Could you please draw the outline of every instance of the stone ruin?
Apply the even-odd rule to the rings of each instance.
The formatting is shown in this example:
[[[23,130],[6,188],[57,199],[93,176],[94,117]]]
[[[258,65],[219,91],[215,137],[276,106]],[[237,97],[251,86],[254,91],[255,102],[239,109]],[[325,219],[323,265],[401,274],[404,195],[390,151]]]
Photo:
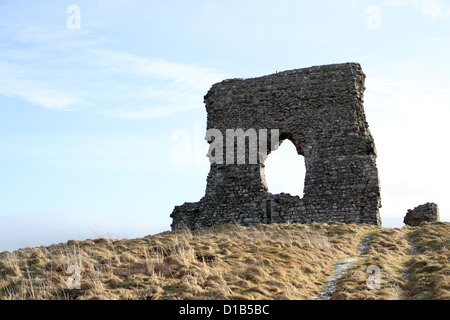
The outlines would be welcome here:
[[[418,206],[413,209],[409,209],[406,214],[403,221],[405,225],[414,226],[419,226],[423,222],[429,222],[440,221],[440,217],[439,208],[436,203],[426,203]]]
[[[365,75],[359,63],[345,63],[292,70],[252,79],[233,79],[214,84],[204,98],[207,112],[207,138],[210,148],[210,171],[207,178],[206,195],[198,202],[176,206],[171,215],[173,222],[171,226],[173,230],[183,227],[194,229],[229,223],[238,223],[246,226],[281,222],[304,223],[337,221],[347,223],[381,225],[379,210],[381,206],[378,173],[376,165],[376,148],[366,120],[363,105],[363,99]],[[265,180],[264,163],[268,154],[276,149],[286,138],[295,145],[298,154],[304,156],[306,169],[303,197],[270,193]],[[232,163],[225,158],[225,145],[230,145],[237,149],[234,137],[224,143],[224,151],[210,147],[218,141],[208,133],[213,130],[225,133],[229,129],[241,129],[251,138],[251,133],[257,134],[258,156],[256,162],[247,161],[238,164],[236,151]],[[246,160],[249,156],[250,141],[246,141]],[[218,161],[217,155],[224,158]],[[269,143],[264,139],[267,134]]]

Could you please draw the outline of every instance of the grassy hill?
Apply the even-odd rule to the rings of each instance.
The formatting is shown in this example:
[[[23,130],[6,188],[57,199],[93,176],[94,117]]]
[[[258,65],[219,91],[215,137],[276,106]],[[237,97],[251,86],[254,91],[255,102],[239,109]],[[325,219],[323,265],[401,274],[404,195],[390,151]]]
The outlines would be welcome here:
[[[284,224],[262,225],[248,228],[237,225],[225,225],[197,231],[166,232],[142,238],[129,240],[100,239],[81,241],[71,241],[67,243],[0,253],[0,299],[310,299],[321,297],[336,299],[450,299],[450,223],[427,223],[418,227],[388,228],[374,226],[336,223],[302,225],[298,224]],[[369,289],[366,281],[372,275],[366,271],[369,266],[379,267],[380,289]],[[328,281],[340,262],[351,257],[353,262],[346,269],[334,275],[334,282]],[[68,289],[68,280],[79,280],[80,289]]]

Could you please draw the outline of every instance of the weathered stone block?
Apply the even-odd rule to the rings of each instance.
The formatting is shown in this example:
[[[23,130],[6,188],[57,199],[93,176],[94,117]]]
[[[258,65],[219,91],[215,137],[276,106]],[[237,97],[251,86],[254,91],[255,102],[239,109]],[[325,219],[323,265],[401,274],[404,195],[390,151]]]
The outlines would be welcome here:
[[[408,210],[403,222],[407,225],[412,226],[418,226],[421,222],[425,222],[440,221],[439,209],[437,204],[433,203],[426,203],[415,208],[411,210],[411,209]]]

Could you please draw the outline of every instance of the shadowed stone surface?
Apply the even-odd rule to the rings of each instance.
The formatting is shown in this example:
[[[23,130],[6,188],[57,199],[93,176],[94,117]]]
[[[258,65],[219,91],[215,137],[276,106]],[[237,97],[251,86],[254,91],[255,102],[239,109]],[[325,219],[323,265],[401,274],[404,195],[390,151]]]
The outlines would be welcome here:
[[[226,129],[255,129],[259,134],[261,129],[268,129],[267,152],[260,152],[256,164],[226,164],[224,140],[223,164],[211,163],[205,195],[199,202],[176,206],[171,215],[173,219],[172,229],[178,229],[184,225],[192,229],[233,222],[249,226],[264,223],[289,222],[302,223],[337,221],[348,223],[364,223],[380,225],[379,209],[381,205],[375,146],[366,121],[363,105],[364,82],[365,76],[359,63],[346,63],[293,70],[251,79],[233,79],[214,84],[204,98],[207,112],[207,129],[217,129],[225,135]],[[264,162],[272,147],[276,147],[286,138],[296,146],[297,153],[304,156],[306,169],[303,198],[286,194],[274,195],[268,192],[264,171]],[[271,129],[279,129],[278,143],[271,144]]]
[[[438,205],[434,203],[427,203],[408,210],[403,222],[407,225],[412,226],[419,226],[421,222],[425,222],[440,221],[440,217]]]

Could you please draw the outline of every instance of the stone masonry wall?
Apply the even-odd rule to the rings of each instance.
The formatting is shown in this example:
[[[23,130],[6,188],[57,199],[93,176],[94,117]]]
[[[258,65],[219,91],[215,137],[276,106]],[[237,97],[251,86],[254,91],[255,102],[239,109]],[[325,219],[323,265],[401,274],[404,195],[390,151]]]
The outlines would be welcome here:
[[[440,217],[439,208],[436,203],[426,203],[418,206],[413,209],[409,209],[403,221],[406,225],[413,226],[419,226],[423,222],[427,222],[440,221]]]
[[[225,135],[226,129],[254,129],[279,130],[279,143],[288,138],[295,145],[298,153],[304,156],[306,169],[303,198],[286,194],[275,195],[268,192],[264,174],[264,162],[267,156],[261,153],[256,164],[211,163],[205,195],[199,202],[176,206],[171,215],[173,219],[172,230],[184,226],[193,229],[234,222],[249,226],[264,223],[286,222],[303,223],[337,221],[348,223],[364,223],[380,225],[379,209],[381,205],[375,146],[367,124],[363,107],[364,80],[365,76],[359,63],[346,63],[293,70],[251,79],[233,79],[214,84],[205,97],[207,116],[207,129],[217,129]],[[268,143],[267,155],[274,147]]]

